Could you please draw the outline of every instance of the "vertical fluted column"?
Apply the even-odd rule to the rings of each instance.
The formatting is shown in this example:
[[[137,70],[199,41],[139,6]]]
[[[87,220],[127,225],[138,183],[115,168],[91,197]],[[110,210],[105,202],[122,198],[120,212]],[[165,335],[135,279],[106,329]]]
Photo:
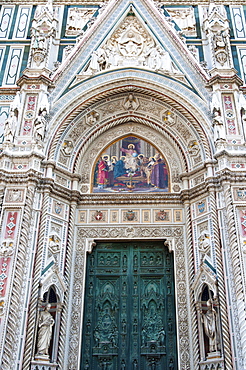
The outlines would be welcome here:
[[[72,254],[73,250],[75,222],[76,208],[77,202],[73,201],[70,206],[69,225],[67,241],[66,256],[66,263],[64,273],[66,281],[68,285],[68,288],[64,295],[63,309],[61,315],[61,321],[59,341],[58,354],[58,359],[59,369],[64,369],[65,344],[67,335],[68,311],[69,296],[70,290],[69,290],[71,278]]]
[[[48,205],[49,199],[49,191],[47,188],[44,192],[42,208],[41,219],[40,223],[38,240],[36,252],[35,264],[33,277],[32,288],[32,292],[30,301],[28,321],[25,347],[23,365],[22,370],[29,370],[32,357],[34,354],[35,346],[36,330],[36,325],[38,310],[39,286],[42,264],[42,256],[44,240],[46,222],[47,218]]]
[[[185,206],[186,231],[186,236],[188,256],[188,268],[190,288],[189,290],[190,294],[190,308],[191,318],[190,316],[191,324],[192,346],[192,350],[193,350],[191,367],[195,369],[198,367],[199,361],[199,342],[198,333],[197,316],[196,311],[193,291],[191,287],[194,277],[195,273],[194,268],[194,260],[192,236],[191,212],[190,203],[186,203]]]
[[[25,275],[25,267],[27,255],[28,242],[30,230],[32,209],[33,205],[34,195],[34,186],[29,186],[27,192],[26,197],[26,201],[25,206],[23,212],[23,216],[21,226],[21,231],[18,246],[18,251],[16,257],[15,266],[9,311],[7,325],[4,348],[4,352],[2,360],[2,369],[12,369],[16,366],[15,362],[16,348],[14,348],[16,341],[18,337],[17,331],[19,330],[20,320],[20,313],[22,309],[22,296],[23,278]]]
[[[225,360],[225,365],[226,369],[233,369],[232,360],[231,346],[230,335],[227,306],[225,286],[224,278],[223,263],[223,257],[221,247],[221,243],[219,231],[218,219],[216,199],[215,194],[213,190],[211,190],[210,193],[211,215],[212,217],[213,233],[215,250],[216,260],[216,269],[218,280],[218,294],[220,310],[221,317],[222,337],[222,343],[221,350]]]

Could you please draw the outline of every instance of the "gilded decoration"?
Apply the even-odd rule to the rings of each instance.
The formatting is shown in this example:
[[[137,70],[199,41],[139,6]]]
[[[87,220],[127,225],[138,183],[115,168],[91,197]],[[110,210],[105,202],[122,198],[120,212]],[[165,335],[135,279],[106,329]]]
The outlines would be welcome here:
[[[115,142],[101,153],[94,169],[94,175],[93,192],[143,192],[164,191],[168,191],[168,180],[169,176],[166,161],[156,148],[148,142],[134,136],[127,136]]]
[[[130,125],[123,125],[114,128],[110,130],[110,133],[105,132],[103,135],[102,133],[99,140],[99,138],[95,140],[93,145],[87,148],[85,147],[80,153],[81,158],[83,158],[80,163],[81,169],[82,181],[86,181],[87,179],[91,178],[92,184],[97,180],[94,179],[95,167],[93,170],[92,164],[95,163],[98,153],[92,147],[100,148],[98,147],[105,148],[109,141],[114,142],[117,137],[121,137],[123,133],[126,133],[130,131],[132,137],[132,131],[135,133],[147,138],[149,142],[155,143],[155,147],[160,148],[165,148],[164,152],[167,156],[169,160],[168,163],[170,170],[181,173],[182,171],[180,166],[182,162],[178,158],[176,153],[177,153],[168,141],[165,142],[161,137],[156,136],[152,130],[147,127],[137,124],[133,125],[129,124]],[[131,186],[130,178],[131,174],[126,178],[129,180],[127,184]],[[143,178],[147,182],[147,176]],[[167,185],[164,189],[167,189]]]
[[[137,155],[142,155],[149,159],[160,153],[164,162],[164,166],[169,167],[170,173],[165,175],[168,179],[164,180],[169,184],[164,187],[157,184],[157,188],[168,189],[170,180],[169,175],[174,184],[180,182],[179,177],[175,175],[186,170],[181,168],[182,159],[177,156],[175,148],[176,144],[171,144],[172,140],[170,136],[178,137],[191,157],[190,161],[190,166],[196,165],[201,162],[202,158],[201,145],[201,140],[199,136],[194,137],[194,132],[189,122],[181,116],[179,112],[170,107],[166,104],[152,98],[151,101],[142,95],[134,93],[132,94],[123,94],[105,101],[94,104],[90,107],[90,111],[82,112],[74,119],[70,129],[63,138],[62,148],[60,152],[59,162],[67,167],[71,166],[71,158],[74,158],[73,154],[74,148],[82,144],[82,134],[84,138],[90,138],[90,143],[94,140],[88,149],[86,144],[80,154],[84,153],[83,158],[83,162],[82,177],[86,176],[88,179],[91,166],[94,163],[94,171],[97,171],[98,161],[98,148],[101,148],[101,154],[107,156],[108,167],[120,160],[122,156],[126,156],[126,152],[123,153],[121,149],[126,150],[136,151]],[[122,146],[122,136],[129,136],[142,138],[142,147],[130,148]],[[97,174],[94,172],[94,178],[91,180],[95,187],[106,185],[97,182]],[[154,128],[163,133],[163,139],[155,132],[150,128]],[[133,165],[131,171],[136,178],[136,169]],[[146,173],[146,184],[152,183],[147,178]],[[125,187],[134,185],[129,182]],[[100,132],[100,140],[96,139]],[[139,165],[139,177],[141,174],[141,170]],[[134,141],[127,145],[131,144],[135,145]],[[149,150],[147,143],[151,146]],[[134,117],[130,116],[135,112]],[[166,157],[169,161],[165,162]],[[118,145],[116,142],[118,137]],[[112,143],[110,147],[108,143]],[[143,160],[138,159],[139,162]]]

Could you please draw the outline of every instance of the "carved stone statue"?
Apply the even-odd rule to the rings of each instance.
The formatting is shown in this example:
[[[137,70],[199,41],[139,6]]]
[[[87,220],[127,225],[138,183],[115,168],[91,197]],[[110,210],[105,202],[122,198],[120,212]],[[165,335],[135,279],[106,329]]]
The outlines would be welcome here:
[[[171,9],[173,8],[168,9],[168,12],[172,18],[178,26],[184,33],[185,35],[190,36],[195,36],[196,34],[195,21],[194,10],[191,6],[191,8],[187,8]]]
[[[139,106],[138,98],[133,95],[134,94],[129,94],[129,95],[125,97],[123,104],[123,107],[127,110],[136,110]]]
[[[37,347],[37,355],[49,355],[48,351],[50,344],[52,333],[52,327],[54,324],[54,320],[52,316],[49,312],[51,306],[52,305],[48,304],[45,308],[45,310],[40,312],[39,321],[39,325]]]
[[[49,249],[53,255],[54,254],[55,254],[59,253],[60,249],[60,239],[57,233],[53,232],[52,233],[49,238]]]
[[[221,116],[219,111],[215,111],[214,114],[213,120],[214,132],[214,142],[216,142],[216,140],[226,140],[226,134],[223,119]]]
[[[201,263],[205,255],[209,252],[210,248],[210,235],[208,233],[204,232],[200,235],[200,236],[198,240],[199,241],[198,248],[200,252],[201,256]]]
[[[14,140],[16,130],[17,126],[17,118],[15,114],[15,111],[11,109],[9,115],[9,116],[6,120],[4,126],[4,142],[12,143]]]
[[[36,142],[42,142],[44,138],[45,134],[45,131],[47,122],[46,118],[45,118],[47,114],[47,110],[45,109],[41,110],[40,109],[38,117],[35,119],[34,124],[34,138]]]
[[[78,35],[79,32],[91,18],[96,10],[92,9],[86,9],[75,7],[69,9],[66,28],[66,35]]]
[[[217,32],[214,36],[213,40],[214,44],[214,49],[216,50],[221,49],[225,49],[226,45],[226,42],[224,34],[221,30],[219,31],[217,31]]]
[[[143,27],[137,19],[136,17],[128,16],[122,23],[118,29],[111,36],[106,43],[92,53],[91,60],[86,72],[89,73],[95,73],[100,71],[124,66],[143,67],[153,70],[176,73],[177,71],[174,66],[169,53],[160,47],[156,42]]]
[[[217,320],[217,313],[213,306],[213,302],[211,298],[207,301],[207,305],[208,309],[206,313],[202,313],[201,319],[204,326],[204,329],[205,333],[209,339],[209,351],[212,352],[216,352],[218,349],[218,342],[217,344],[218,339]]]

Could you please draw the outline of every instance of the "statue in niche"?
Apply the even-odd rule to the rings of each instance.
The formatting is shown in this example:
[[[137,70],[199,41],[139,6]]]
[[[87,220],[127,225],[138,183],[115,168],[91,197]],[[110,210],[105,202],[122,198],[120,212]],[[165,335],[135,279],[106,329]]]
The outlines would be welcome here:
[[[17,111],[12,109],[11,108],[9,115],[4,124],[4,142],[13,143],[17,127]]]
[[[198,240],[199,241],[198,248],[200,252],[201,256],[201,262],[202,262],[205,256],[209,251],[210,249],[210,235],[208,233],[204,232],[200,235],[200,236]]]
[[[38,332],[37,351],[37,355],[43,355],[48,356],[49,354],[48,352],[50,344],[52,333],[52,327],[54,324],[54,320],[52,316],[49,312],[51,305],[47,304],[44,310],[40,312],[39,321],[39,325],[38,323],[39,328]]]
[[[226,41],[224,32],[221,30],[220,30],[216,32],[213,38],[213,43],[215,51],[216,50],[221,49],[225,49],[226,45]]]
[[[174,366],[173,359],[170,359],[169,364],[169,369],[172,370],[174,369]]]
[[[38,49],[44,51],[48,50],[47,49],[47,43],[46,36],[43,34],[38,30],[37,29],[34,38],[33,49]]]
[[[60,239],[59,235],[55,232],[54,232],[50,235],[49,240],[49,250],[50,250],[52,254],[57,255],[55,254],[59,253],[60,249]]]
[[[198,62],[199,60],[199,55],[198,48],[194,45],[190,45],[189,44],[188,49],[195,58]]]
[[[100,343],[100,335],[98,329],[96,328],[94,332],[94,338],[96,346],[97,347],[99,347]]]
[[[220,111],[216,110],[215,109],[213,118],[214,136],[214,142],[216,142],[218,140],[226,140],[226,135],[223,118],[221,116]]]
[[[160,346],[164,346],[165,344],[165,338],[166,334],[164,330],[164,328],[162,328],[159,333],[158,336]]]
[[[213,46],[215,53],[215,58],[218,63],[223,66],[227,61],[228,57],[228,54],[226,48],[227,39],[226,41],[227,33],[227,31],[220,30],[216,32],[213,37]]]
[[[213,305],[213,301],[214,300],[210,299],[207,302],[207,309],[206,313],[201,312],[201,319],[204,326],[204,329],[205,333],[209,339],[209,352],[217,352],[218,350],[218,331],[217,324],[218,326],[217,319],[218,321],[217,313]]]
[[[39,112],[38,116],[34,121],[34,133],[33,135],[36,142],[41,142],[44,140],[45,134],[45,132],[47,121],[46,119],[47,111],[44,107],[44,109],[40,109]]]
[[[67,58],[71,53],[74,47],[74,45],[69,45],[65,47],[63,53],[63,60]]]

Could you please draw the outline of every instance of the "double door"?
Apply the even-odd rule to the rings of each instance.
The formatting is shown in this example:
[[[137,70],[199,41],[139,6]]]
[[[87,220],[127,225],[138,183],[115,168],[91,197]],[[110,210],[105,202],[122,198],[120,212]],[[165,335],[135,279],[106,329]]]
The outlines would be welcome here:
[[[162,242],[148,242],[116,243],[98,243],[92,254],[88,255],[84,312],[81,363],[80,370],[164,370],[177,369],[176,331],[173,269],[173,260],[172,256]]]

